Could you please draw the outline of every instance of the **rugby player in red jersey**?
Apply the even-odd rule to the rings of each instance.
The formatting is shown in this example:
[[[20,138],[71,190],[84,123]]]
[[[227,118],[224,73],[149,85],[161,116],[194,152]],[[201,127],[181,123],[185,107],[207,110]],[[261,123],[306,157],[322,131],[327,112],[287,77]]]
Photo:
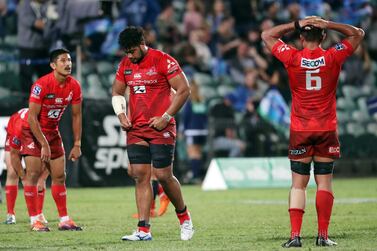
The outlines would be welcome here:
[[[283,63],[288,73],[292,96],[289,155],[291,161],[292,179],[292,185],[289,196],[289,211],[291,226],[291,237],[282,247],[301,247],[301,239],[300,234],[306,199],[306,189],[310,176],[311,161],[313,163],[315,180],[317,185],[316,200],[316,205],[318,225],[318,236],[316,242],[316,246],[335,246],[337,243],[328,238],[328,228],[334,199],[332,189],[332,176],[334,165],[334,160],[340,158],[340,147],[337,132],[336,103],[336,90],[341,67],[347,57],[351,55],[361,42],[364,36],[364,31],[353,26],[325,20],[318,17],[312,16],[295,22],[279,25],[262,32],[262,38],[266,45],[273,55]],[[326,50],[321,47],[321,42],[325,39],[327,29],[338,31],[346,37],[334,46]],[[299,33],[303,49],[299,50],[285,43],[280,38],[285,34],[296,29]]]
[[[67,106],[72,103],[72,123],[74,143],[73,147],[69,155],[69,159],[73,161],[77,160],[81,155],[81,147],[82,113],[81,109],[82,97],[81,88],[79,82],[70,75],[72,70],[72,63],[69,51],[62,49],[58,49],[50,52],[50,65],[53,70],[52,72],[38,79],[32,86],[29,101],[29,110],[28,121],[30,128],[22,131],[22,153],[25,157],[26,169],[26,173],[24,191],[32,226],[32,230],[37,231],[49,231],[48,227],[38,220],[36,207],[37,203],[37,182],[42,172],[42,163],[45,164],[50,173],[52,182],[51,187],[51,192],[57,207],[60,219],[58,230],[83,230],[68,216],[66,203],[65,166],[65,153],[60,134],[58,128],[58,124]]]
[[[112,100],[113,107],[123,129],[127,131],[127,149],[130,165],[129,173],[136,181],[135,195],[139,217],[138,228],[133,234],[123,236],[121,240],[140,241],[153,239],[150,230],[150,211],[152,198],[151,177],[151,165],[155,175],[175,208],[176,213],[180,223],[181,231],[181,240],[190,240],[194,233],[193,226],[190,215],[184,202],[179,182],[173,174],[172,166],[176,136],[176,124],[173,116],[180,110],[190,94],[189,84],[177,61],[169,55],[161,51],[150,48],[146,46],[142,28],[136,27],[128,27],[120,33],[118,42],[126,54],[120,63],[113,83]],[[124,98],[126,87],[130,87],[129,114],[126,114],[126,102]],[[177,92],[171,100],[171,87]]]
[[[15,209],[15,204],[18,193],[18,187],[19,179],[23,180],[25,175],[21,162],[22,157],[20,153],[21,145],[21,136],[23,127],[28,127],[27,121],[28,113],[28,108],[23,108],[11,116],[8,122],[6,130],[7,132],[5,147],[5,161],[7,168],[7,173],[5,190],[7,206],[7,214],[5,224],[16,224]],[[37,209],[38,219],[42,222],[47,223],[47,221],[42,213],[43,207],[46,184],[46,180],[48,176],[48,172],[46,168],[38,181],[37,188],[38,188],[37,201],[38,199]]]

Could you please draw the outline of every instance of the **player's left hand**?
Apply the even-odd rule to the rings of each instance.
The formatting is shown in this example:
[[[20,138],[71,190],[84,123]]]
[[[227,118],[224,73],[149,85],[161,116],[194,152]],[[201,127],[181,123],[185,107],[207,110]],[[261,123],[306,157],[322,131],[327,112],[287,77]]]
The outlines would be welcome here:
[[[74,145],[69,155],[69,158],[68,159],[73,161],[73,162],[78,159],[81,155],[81,148],[79,146],[75,145],[75,147]]]
[[[149,120],[148,124],[149,122],[149,127],[155,128],[156,130],[160,131],[167,127],[167,126],[169,123],[165,118],[161,117],[153,117]]]

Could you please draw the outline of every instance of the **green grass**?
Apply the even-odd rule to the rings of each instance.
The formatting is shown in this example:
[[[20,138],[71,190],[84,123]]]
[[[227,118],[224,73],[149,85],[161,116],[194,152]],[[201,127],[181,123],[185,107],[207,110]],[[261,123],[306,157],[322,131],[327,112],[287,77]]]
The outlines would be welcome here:
[[[248,189],[212,192],[203,192],[198,186],[184,186],[183,191],[186,202],[191,212],[196,232],[192,241],[184,242],[179,240],[179,227],[172,205],[165,216],[152,219],[152,232],[154,240],[150,242],[122,242],[119,238],[135,229],[136,220],[130,217],[135,211],[134,192],[132,188],[69,189],[68,202],[69,212],[76,222],[85,227],[83,232],[61,232],[57,230],[57,213],[50,192],[46,193],[45,214],[53,231],[46,233],[35,233],[30,231],[22,191],[20,191],[16,206],[17,216],[17,224],[9,226],[0,224],[0,250],[7,250],[159,250],[284,250],[279,246],[287,239],[289,232],[289,222],[287,210],[288,188],[274,189]],[[377,250],[377,179],[334,179],[335,202],[330,230],[330,236],[338,242],[338,247],[331,249],[342,250]],[[308,201],[302,231],[304,250],[321,250],[314,245],[316,233],[316,214],[313,200],[315,196],[315,189],[311,187],[308,191]],[[4,202],[0,207],[1,217],[5,217],[6,208]],[[365,199],[359,203],[350,199]]]

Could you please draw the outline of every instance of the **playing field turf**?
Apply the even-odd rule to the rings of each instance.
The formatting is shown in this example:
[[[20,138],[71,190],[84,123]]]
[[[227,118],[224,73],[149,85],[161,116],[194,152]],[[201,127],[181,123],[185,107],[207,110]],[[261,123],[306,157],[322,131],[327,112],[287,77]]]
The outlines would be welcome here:
[[[165,216],[152,219],[152,229],[153,241],[147,242],[125,242],[120,239],[124,234],[130,234],[135,228],[137,221],[130,216],[135,212],[134,189],[130,187],[118,188],[69,189],[68,203],[69,213],[77,223],[85,227],[83,232],[61,232],[57,230],[57,212],[49,190],[46,194],[45,213],[52,231],[47,233],[37,233],[29,231],[29,225],[22,191],[20,191],[16,206],[17,220],[17,225],[0,225],[0,250],[141,250],[281,250],[280,245],[288,238],[289,230],[289,222],[287,210],[287,200],[288,188],[274,189],[249,189],[211,192],[204,192],[197,186],[184,186],[183,190],[185,199],[192,215],[196,233],[191,241],[184,242],[179,240],[179,227],[172,205]],[[377,250],[377,178],[369,179],[334,179],[335,204],[333,210],[332,222],[330,226],[330,235],[338,244],[337,248],[321,248],[325,249],[348,250]],[[314,245],[316,234],[316,214],[313,200],[315,196],[315,189],[308,189],[308,201],[302,229],[303,243],[303,250],[319,249]],[[4,202],[0,207],[1,218],[5,219],[6,208]]]

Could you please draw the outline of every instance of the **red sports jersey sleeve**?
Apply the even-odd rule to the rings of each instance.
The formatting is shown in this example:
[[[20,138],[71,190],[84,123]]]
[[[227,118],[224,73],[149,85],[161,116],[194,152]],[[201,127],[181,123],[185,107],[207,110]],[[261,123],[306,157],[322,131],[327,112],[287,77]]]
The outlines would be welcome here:
[[[79,83],[80,82],[74,81],[72,98],[71,104],[78,104],[82,102],[82,97],[83,99],[82,95],[81,86]]]
[[[46,89],[42,86],[44,86],[43,80],[41,78],[39,81],[35,82],[32,86],[30,95],[29,100],[29,102],[37,103],[38,104],[42,104],[43,99],[46,94]]]
[[[348,56],[352,55],[353,51],[354,50],[352,46],[347,40],[343,40],[342,42],[338,43],[334,46],[328,50],[333,56],[334,58],[334,60],[337,64],[342,65]]]
[[[168,80],[169,80],[174,77],[181,73],[182,73],[182,69],[180,67],[178,63],[174,58],[169,55],[165,53],[164,53],[158,65],[158,70],[164,75],[165,75]]]
[[[121,81],[119,82],[125,83],[126,81],[125,76],[127,73],[125,71],[125,61],[124,59],[119,63],[116,73],[116,77],[115,75],[116,80]]]
[[[281,40],[280,40],[273,46],[272,50],[272,54],[283,63],[286,67],[292,62],[292,58],[297,49],[285,43]]]

